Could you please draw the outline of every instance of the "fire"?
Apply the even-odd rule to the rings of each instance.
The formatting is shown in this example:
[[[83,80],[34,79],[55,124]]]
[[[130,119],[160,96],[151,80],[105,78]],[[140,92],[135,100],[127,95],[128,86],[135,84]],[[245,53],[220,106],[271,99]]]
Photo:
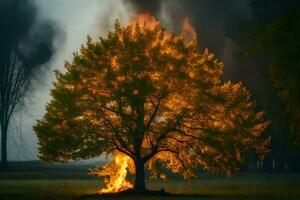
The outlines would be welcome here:
[[[182,22],[182,28],[183,34],[186,40],[189,41],[193,39],[194,38],[196,38],[196,29],[193,27],[188,18],[184,18],[184,20]]]
[[[137,24],[141,25],[139,26],[144,26],[144,25],[151,30],[153,30],[159,23],[155,18],[155,17],[150,14],[146,12],[145,13],[141,13],[139,14],[133,19],[129,22],[129,25],[134,26]]]
[[[133,188],[133,184],[130,182],[126,180],[127,175],[129,171],[133,173],[134,171],[134,166],[131,158],[124,154],[117,152],[114,156],[111,163],[104,165],[102,169],[95,169],[91,170],[91,174],[103,177],[103,176],[106,177],[104,182],[106,186],[99,191],[99,193],[114,193],[124,191]]]
[[[143,12],[145,13],[141,13],[136,16],[131,20],[130,19],[129,25],[134,26],[137,24],[141,25],[139,26],[144,26],[151,30],[153,30],[156,26],[160,24],[160,22],[156,20],[156,18],[149,13],[147,12]],[[191,24],[189,19],[188,18],[184,18],[182,21],[181,25],[182,33],[186,41],[188,42],[197,37],[195,27]],[[166,34],[168,34],[167,32]]]

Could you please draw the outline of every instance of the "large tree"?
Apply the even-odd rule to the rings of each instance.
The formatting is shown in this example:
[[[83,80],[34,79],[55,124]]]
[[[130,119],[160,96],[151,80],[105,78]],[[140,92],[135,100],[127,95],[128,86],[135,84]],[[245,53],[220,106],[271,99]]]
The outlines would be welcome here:
[[[207,50],[199,52],[197,38],[187,41],[183,35],[178,36],[168,33],[158,24],[149,26],[136,24],[122,27],[117,22],[114,31],[109,33],[107,38],[101,38],[95,42],[88,38],[86,45],[81,48],[80,53],[75,53],[72,63],[65,63],[66,73],[56,72],[56,81],[51,92],[52,100],[46,105],[46,113],[42,119],[38,121],[34,128],[39,140],[39,158],[46,162],[62,162],[70,160],[83,159],[116,152],[122,152],[133,160],[135,167],[135,180],[134,187],[137,192],[143,192],[145,188],[145,166],[150,170],[150,176],[162,176],[160,166],[168,167],[172,172],[181,174],[186,178],[195,176],[195,170],[198,166],[210,172],[230,174],[243,163],[247,151],[254,149],[262,157],[267,151],[268,139],[262,137],[262,133],[270,122],[263,120],[264,112],[255,112],[255,103],[250,99],[250,94],[242,84],[229,82],[222,83],[221,79],[223,64],[219,61]]]

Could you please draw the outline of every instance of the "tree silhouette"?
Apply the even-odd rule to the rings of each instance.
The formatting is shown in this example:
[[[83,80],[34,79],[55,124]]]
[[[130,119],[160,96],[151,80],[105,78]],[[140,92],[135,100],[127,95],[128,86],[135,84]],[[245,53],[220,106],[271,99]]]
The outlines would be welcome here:
[[[230,174],[243,163],[247,150],[255,149],[261,157],[267,152],[268,139],[264,139],[261,135],[270,122],[263,120],[264,112],[255,112],[255,103],[251,101],[249,92],[239,83],[235,84],[231,82],[222,83],[221,78],[223,66],[209,51],[199,52],[196,38],[186,42],[184,35],[177,36],[168,33],[158,24],[149,26],[136,24],[123,27],[116,23],[114,32],[109,32],[107,39],[102,38],[94,42],[88,37],[86,45],[81,48],[80,53],[74,53],[73,63],[65,63],[66,73],[56,72],[57,79],[51,92],[52,100],[46,107],[46,113],[41,121],[39,119],[34,129],[39,139],[39,158],[46,162],[61,162],[78,159],[83,159],[116,152],[122,152],[133,160],[135,167],[135,178],[134,189],[138,192],[145,192],[145,167],[149,169],[151,177],[165,177],[159,166],[163,166],[187,178],[195,177],[195,169],[199,166],[210,172]]]
[[[0,34],[0,108],[1,146],[1,152],[2,156],[1,161],[1,165],[4,169],[7,168],[7,139],[9,123],[13,113],[17,111],[17,106],[19,109],[24,96],[30,89],[30,83],[33,79],[37,80],[35,74],[41,76],[44,70],[40,70],[45,63],[51,58],[54,50],[55,50],[53,42],[60,29],[52,22],[44,19],[42,20],[38,20],[37,9],[33,1],[27,0],[0,0],[0,11],[1,15],[0,20],[0,25],[1,29]]]
[[[26,92],[29,81],[29,75],[28,77],[29,72],[27,68],[22,64],[14,53],[10,52],[6,53],[2,52],[0,56],[0,115],[1,137],[1,166],[3,169],[7,169],[7,138],[8,128],[9,122],[14,111],[16,107],[21,100],[24,96]]]

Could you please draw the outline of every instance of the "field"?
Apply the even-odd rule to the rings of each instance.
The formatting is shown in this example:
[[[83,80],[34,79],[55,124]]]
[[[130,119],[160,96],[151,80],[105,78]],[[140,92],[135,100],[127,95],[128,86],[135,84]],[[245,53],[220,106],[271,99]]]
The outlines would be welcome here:
[[[159,181],[147,181],[147,187],[150,189],[160,190],[162,188],[167,191],[177,195],[172,196],[154,197],[143,197],[143,199],[167,199],[195,199],[212,200],[231,199],[235,200],[244,199],[255,199],[259,200],[264,199],[268,200],[300,199],[300,174],[289,174],[243,173],[234,174],[232,177],[225,177],[215,176],[203,173],[199,178],[188,183],[178,179],[172,178],[167,182]],[[97,197],[89,196],[81,197],[85,195],[94,194],[97,190],[102,185],[102,181],[94,177],[87,176],[87,168],[63,168],[53,167],[55,168],[23,170],[0,173],[0,200],[17,199],[46,199],[44,200],[56,199],[141,199],[141,197],[131,197],[127,196],[117,197]]]

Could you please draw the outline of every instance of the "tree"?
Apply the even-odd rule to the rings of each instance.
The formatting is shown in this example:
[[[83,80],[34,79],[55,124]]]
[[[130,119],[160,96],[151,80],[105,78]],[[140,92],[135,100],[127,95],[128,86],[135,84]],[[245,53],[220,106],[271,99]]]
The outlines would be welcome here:
[[[107,39],[101,38],[94,43],[88,36],[86,45],[81,48],[80,53],[74,53],[73,63],[65,63],[66,73],[56,72],[57,79],[51,92],[52,100],[46,105],[46,115],[33,127],[39,139],[39,158],[46,162],[64,162],[69,160],[84,159],[104,154],[111,154],[117,151],[125,154],[133,160],[135,168],[135,176],[134,189],[138,192],[145,192],[145,167],[150,169],[150,177],[164,177],[159,166],[164,166],[188,179],[195,176],[195,169],[199,166],[210,172],[230,174],[243,163],[247,150],[255,149],[261,157],[267,152],[268,139],[262,137],[262,133],[270,123],[263,119],[264,112],[255,113],[255,104],[250,98],[250,94],[242,84],[229,82],[222,83],[221,78],[223,66],[209,51],[199,52],[196,37],[189,41],[185,40],[184,35],[177,36],[166,32],[158,23],[150,26],[135,24],[123,27],[116,23],[114,32],[109,32]]]
[[[1,15],[0,20],[0,26],[1,28],[0,35],[0,115],[1,149],[1,165],[3,169],[7,169],[7,149],[8,129],[10,120],[17,108],[21,108],[22,99],[26,93],[30,91],[30,81],[36,78],[35,75],[39,74],[40,77],[42,72],[46,70],[39,70],[52,56],[54,49],[53,41],[59,29],[51,21],[41,20],[37,20],[37,15],[36,8],[33,2],[29,0],[0,0],[0,11]]]
[[[299,92],[300,88],[300,74],[299,59],[300,53],[299,49],[300,47],[299,32],[300,34],[299,23],[300,18],[299,9],[299,1],[294,1],[287,3],[285,1],[279,0],[278,6],[283,5],[285,9],[278,9],[282,12],[263,23],[259,21],[250,29],[245,34],[249,40],[248,45],[245,51],[245,56],[254,55],[264,57],[264,64],[266,65],[274,87],[284,107],[284,116],[285,120],[288,124],[290,135],[284,137],[289,139],[290,148],[300,147],[300,115],[298,111],[300,108],[300,96]],[[254,4],[253,11],[260,10],[258,5]],[[261,16],[257,14],[259,18]]]
[[[5,52],[7,53],[2,52],[0,56],[0,115],[1,137],[1,166],[4,170],[8,167],[7,162],[7,138],[8,128],[9,122],[14,111],[16,107],[20,102],[24,96],[29,82],[28,69],[19,61],[17,57],[12,51]]]

